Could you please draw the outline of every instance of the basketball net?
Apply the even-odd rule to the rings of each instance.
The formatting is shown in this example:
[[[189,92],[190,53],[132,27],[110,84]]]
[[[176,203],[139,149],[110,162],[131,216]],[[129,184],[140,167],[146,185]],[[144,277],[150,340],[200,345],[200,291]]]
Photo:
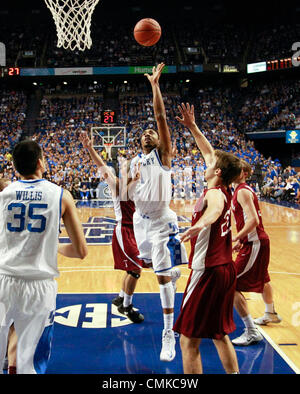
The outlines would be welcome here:
[[[57,47],[62,47],[65,49],[75,50],[76,48],[82,51],[86,49],[90,49],[92,44],[90,26],[91,28],[91,20],[93,12],[99,0],[44,0],[51,12],[55,23],[58,38]]]
[[[104,143],[104,146],[108,156],[109,160],[113,159],[112,158],[111,154],[111,150],[113,143]]]

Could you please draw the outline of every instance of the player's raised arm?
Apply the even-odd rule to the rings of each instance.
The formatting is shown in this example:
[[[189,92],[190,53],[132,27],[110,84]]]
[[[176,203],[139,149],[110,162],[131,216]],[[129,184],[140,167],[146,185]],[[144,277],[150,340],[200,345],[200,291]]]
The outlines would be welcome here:
[[[62,200],[62,218],[68,234],[71,240],[71,244],[64,244],[66,245],[59,244],[58,251],[61,254],[67,257],[84,259],[88,253],[86,242],[82,228],[82,225],[79,219],[74,201],[69,191],[64,190]]]
[[[157,67],[153,67],[152,75],[145,74],[151,84],[153,95],[153,104],[154,114],[156,121],[158,129],[160,141],[159,150],[161,158],[162,164],[171,167],[172,149],[172,145],[171,138],[167,121],[165,107],[162,96],[159,84],[159,80],[163,69],[165,65],[164,63],[160,63]]]
[[[186,106],[183,102],[180,106],[179,104],[178,107],[181,117],[177,116],[176,119],[182,124],[189,129],[194,137],[198,147],[202,154],[207,165],[211,162],[213,158],[214,150],[210,143],[200,130],[196,124],[195,120],[194,109],[194,105],[186,104]]]
[[[97,166],[100,170],[102,175],[109,186],[112,192],[116,191],[117,193],[118,187],[116,187],[118,182],[118,178],[114,175],[110,168],[105,163],[102,159],[101,157],[96,151],[93,146],[92,142],[89,138],[87,132],[82,132],[79,138],[83,146],[83,147],[87,149],[92,159]]]

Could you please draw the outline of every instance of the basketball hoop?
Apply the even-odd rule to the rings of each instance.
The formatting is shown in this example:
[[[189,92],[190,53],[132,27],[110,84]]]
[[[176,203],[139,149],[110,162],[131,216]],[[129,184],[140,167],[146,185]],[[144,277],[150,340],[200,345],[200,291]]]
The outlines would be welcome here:
[[[76,48],[82,51],[86,49],[90,49],[92,44],[90,27],[91,25],[91,20],[93,12],[99,0],[44,0],[47,6],[51,11],[55,24],[58,38],[57,47],[62,47],[65,49],[75,50]]]
[[[113,143],[104,143],[104,146],[108,156],[109,160],[113,159],[112,158],[111,153],[111,149],[113,145]]]

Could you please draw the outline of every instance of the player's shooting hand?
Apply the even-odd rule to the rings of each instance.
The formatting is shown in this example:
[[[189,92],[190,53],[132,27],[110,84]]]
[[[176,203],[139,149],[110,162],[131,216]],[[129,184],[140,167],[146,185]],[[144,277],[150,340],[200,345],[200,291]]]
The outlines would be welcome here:
[[[161,63],[157,65],[157,67],[154,66],[152,69],[152,73],[151,75],[147,73],[143,74],[147,77],[151,84],[153,84],[158,83],[160,76],[165,65],[164,63]]]
[[[83,147],[88,149],[92,147],[92,142],[89,138],[87,132],[83,131],[85,132],[81,132],[79,137],[81,144],[82,142]]]
[[[178,109],[181,115],[181,117],[177,116],[174,118],[188,128],[192,127],[195,123],[194,106],[187,103],[186,102],[186,106],[183,102],[181,105],[178,105]]]
[[[179,235],[181,243],[182,242],[186,242],[198,235],[201,230],[205,227],[204,225],[198,222],[198,223],[191,227],[183,233]]]

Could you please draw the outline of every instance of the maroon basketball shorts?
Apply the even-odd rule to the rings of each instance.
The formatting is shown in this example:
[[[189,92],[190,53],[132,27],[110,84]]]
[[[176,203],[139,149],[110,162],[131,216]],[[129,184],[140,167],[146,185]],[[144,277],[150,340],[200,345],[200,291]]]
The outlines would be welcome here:
[[[270,278],[268,273],[268,269],[270,254],[270,246],[269,239],[262,239],[262,240],[245,243],[239,252],[235,261],[237,273],[237,281],[236,290],[239,291],[263,293],[264,284],[270,281]]]
[[[122,225],[119,221],[114,230],[112,240],[112,248],[114,260],[114,268],[122,270],[129,271],[140,269],[147,266],[144,262],[137,257],[139,255],[139,251],[135,240],[133,226],[129,225]]]
[[[174,326],[173,330],[190,338],[204,338],[221,339],[226,335],[234,331],[236,327],[233,318],[233,305],[236,280],[236,272],[234,262],[200,270],[192,270],[190,274],[184,294],[180,313]]]

